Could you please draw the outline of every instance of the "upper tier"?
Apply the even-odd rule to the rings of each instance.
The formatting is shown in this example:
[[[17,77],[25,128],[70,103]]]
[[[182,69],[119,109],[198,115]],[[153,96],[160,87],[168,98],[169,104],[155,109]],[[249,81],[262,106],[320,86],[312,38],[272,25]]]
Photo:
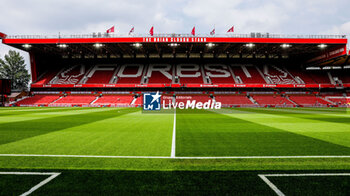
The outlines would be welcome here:
[[[337,72],[317,71],[307,71],[295,68],[272,65],[233,64],[232,65],[220,64],[206,64],[201,66],[197,64],[123,64],[119,65],[111,64],[105,64],[101,65],[77,65],[69,66],[59,69],[48,70],[40,75],[38,79],[32,84],[32,87],[171,87],[267,87],[298,87],[302,88],[309,87],[311,88],[345,86],[350,85],[347,74]]]

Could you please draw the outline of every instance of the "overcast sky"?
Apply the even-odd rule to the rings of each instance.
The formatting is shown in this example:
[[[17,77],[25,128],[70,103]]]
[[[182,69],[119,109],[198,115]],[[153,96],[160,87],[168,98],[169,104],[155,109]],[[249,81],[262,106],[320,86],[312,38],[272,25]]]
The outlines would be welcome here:
[[[350,37],[350,0],[224,0],[114,0],[108,1],[102,0],[0,0],[2,8],[0,14],[0,31],[10,35],[22,35],[41,34],[46,35],[69,34],[88,34],[94,32],[104,32],[110,27],[115,25],[116,33],[127,34],[132,26],[135,26],[135,34],[147,33],[153,24],[155,33],[190,33],[192,27],[196,25],[196,33],[203,33],[208,34],[215,26],[217,34],[225,33],[231,26],[235,25],[235,33],[264,32],[287,34],[344,34]],[[0,58],[7,52],[9,48],[0,43]]]

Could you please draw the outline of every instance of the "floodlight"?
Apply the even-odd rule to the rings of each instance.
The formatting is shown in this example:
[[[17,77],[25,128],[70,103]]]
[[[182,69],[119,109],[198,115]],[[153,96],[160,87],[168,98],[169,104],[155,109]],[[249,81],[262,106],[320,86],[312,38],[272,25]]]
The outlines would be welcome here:
[[[181,45],[177,43],[171,43],[169,44],[168,45],[168,46],[172,47],[176,47]]]
[[[256,45],[252,43],[248,43],[246,44],[245,45],[245,46],[251,48],[255,46]]]
[[[22,47],[27,49],[31,48],[31,45],[29,44],[25,44],[23,45],[22,46]]]
[[[213,43],[208,43],[205,45],[209,48],[214,47],[216,45]]]
[[[66,44],[58,44],[57,47],[62,48],[67,48],[69,46]]]
[[[140,43],[135,43],[131,45],[135,47],[138,48],[139,48],[143,45]]]
[[[289,44],[282,44],[281,47],[284,48],[288,48],[292,46]]]
[[[321,44],[317,46],[322,49],[327,47],[327,45],[325,44]]]
[[[94,46],[94,47],[98,48],[103,47],[103,44],[99,43],[95,43]]]

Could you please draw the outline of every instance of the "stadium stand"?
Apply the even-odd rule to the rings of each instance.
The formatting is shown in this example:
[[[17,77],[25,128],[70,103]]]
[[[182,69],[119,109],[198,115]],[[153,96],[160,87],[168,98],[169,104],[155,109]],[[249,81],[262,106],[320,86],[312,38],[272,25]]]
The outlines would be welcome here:
[[[290,101],[286,98],[280,95],[252,95],[253,99],[261,106],[285,106],[292,107],[296,105],[294,103]]]
[[[325,97],[326,100],[328,100],[333,103],[339,106],[346,106],[350,104],[350,97],[336,96],[333,96],[329,97]]]
[[[207,64],[203,66],[196,64],[178,64],[174,66],[167,64],[152,64],[148,65],[138,64],[123,64],[119,66],[110,64],[108,65],[96,65],[91,67],[82,65],[78,65],[60,70],[50,70],[41,75],[34,85],[65,84],[178,84],[182,85],[191,84],[330,84],[336,84],[335,80],[337,79],[343,84],[350,84],[350,80],[347,73],[337,72],[333,73],[322,71],[305,71],[294,68],[286,68],[282,66],[273,65],[255,66],[247,64],[229,66],[220,64]]]
[[[282,68],[279,68],[275,66],[269,65],[265,65],[262,67],[265,78],[275,84],[296,84],[298,83],[287,71]]]
[[[85,74],[87,66],[83,65],[74,65],[76,66],[68,67],[66,68],[53,78],[49,83],[52,84],[78,84],[78,83],[82,78]]]
[[[100,97],[97,100],[91,104],[96,105],[110,105],[108,104],[115,105],[130,105],[134,98],[134,96],[130,95],[104,95]]]
[[[185,101],[189,100],[192,101],[194,100],[198,102],[206,102],[210,100],[213,101],[209,96],[210,95],[201,95],[195,94],[197,95],[189,94],[180,94],[182,95],[177,95],[176,97],[176,101]]]
[[[85,76],[84,77],[82,82],[80,83],[91,84],[108,84],[112,78],[113,74],[115,73],[116,67],[114,66],[106,66],[96,65],[98,66],[94,66],[89,73]]]
[[[238,81],[243,84],[244,83],[253,83],[258,84],[256,83],[266,84],[266,82],[255,66],[243,65],[239,65],[241,66],[232,66],[232,70]]]
[[[315,81],[315,83],[320,84],[331,84],[330,77],[329,79],[328,73],[324,72],[314,71],[313,72],[309,71],[311,72],[306,72],[307,75]]]
[[[267,34],[263,37],[259,34],[242,35],[244,37],[209,37],[216,43],[209,43],[208,38],[193,36],[167,34],[166,37],[155,36],[151,39],[144,37],[142,43],[133,36],[122,38],[116,37],[102,44],[97,47],[95,38],[84,37],[84,43],[76,36],[71,37],[69,43],[47,43],[46,37],[32,39],[20,38],[3,39],[3,43],[23,50],[24,43],[30,45],[30,49],[32,77],[31,92],[34,96],[17,101],[17,105],[29,105],[42,104],[52,106],[65,105],[94,106],[98,107],[115,105],[138,106],[142,104],[142,92],[159,92],[169,95],[169,99],[184,100],[194,100],[203,102],[214,100],[230,107],[247,106],[261,107],[274,106],[282,107],[313,106],[342,106],[346,103],[350,85],[349,68],[348,64],[350,57],[345,51],[348,40],[341,36],[335,36],[329,39],[322,37],[312,36],[307,39],[300,37],[286,38],[276,38]],[[248,39],[253,38],[261,41],[249,44],[241,42],[243,38]],[[56,49],[63,44],[66,50]],[[320,50],[319,44],[328,46]],[[46,92],[40,95],[32,92]],[[49,91],[58,93],[49,95]]]
[[[335,77],[339,79],[343,84],[348,83],[350,83],[350,79],[349,74],[350,76],[350,72],[334,72],[333,74],[332,72],[332,77],[335,78]]]
[[[208,83],[215,84],[232,84],[236,83],[232,75],[228,66],[227,65],[217,64],[209,64],[204,66],[205,78],[206,76],[209,80]]]
[[[200,66],[196,64],[178,64],[176,67],[176,74],[179,78],[179,83],[184,84],[198,84],[196,83],[203,84],[204,82],[203,76],[202,77]]]
[[[255,104],[250,100],[249,99],[246,95],[215,95],[215,101],[217,102],[221,102],[223,106],[251,106]]]
[[[289,98],[291,100],[298,104],[298,105],[303,106],[325,106],[333,104],[321,98],[314,95],[290,95]]]
[[[316,84],[315,80],[314,80],[306,73],[302,71],[292,68],[291,68],[289,69],[288,70],[288,71],[295,79],[300,78],[300,83],[307,84]]]
[[[144,65],[138,64],[126,64],[121,66],[118,72],[117,78],[117,83],[132,84],[138,84],[142,83],[141,80],[144,67]]]
[[[97,96],[95,95],[67,95],[56,101],[55,104],[61,104],[78,105],[88,105],[93,101],[95,100]]]
[[[151,84],[162,84],[166,83],[168,84],[172,83],[172,66],[168,64],[153,64],[149,65],[149,68],[146,74],[146,83]]]
[[[60,96],[58,95],[35,95],[24,99],[17,102],[16,101],[16,105],[20,106],[43,105],[47,105],[51,103],[60,98]]]
[[[56,73],[60,70],[52,70],[48,71],[43,74],[39,78],[35,83],[38,84],[47,84],[58,74]]]

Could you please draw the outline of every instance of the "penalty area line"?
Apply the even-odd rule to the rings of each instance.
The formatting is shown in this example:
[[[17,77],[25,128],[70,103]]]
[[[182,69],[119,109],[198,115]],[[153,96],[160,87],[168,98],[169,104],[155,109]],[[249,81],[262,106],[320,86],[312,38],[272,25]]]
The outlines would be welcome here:
[[[323,156],[237,156],[215,157],[183,157],[161,156],[124,156],[102,155],[59,155],[39,154],[0,154],[0,157],[50,157],[71,158],[99,158],[124,159],[122,158],[129,159],[182,159],[305,159],[309,158],[313,159],[313,158],[317,159],[317,158],[321,159],[332,158],[350,158],[350,155],[337,155],[331,156],[333,155],[327,156],[329,155]]]
[[[350,176],[350,173],[301,173],[297,174],[257,174],[278,196],[285,196],[285,194],[274,184],[266,177],[298,177],[317,176]]]
[[[48,175],[49,177],[40,182],[24,193],[21,194],[21,196],[25,196],[29,195],[35,191],[36,190],[43,186],[55,178],[62,173],[51,173],[43,172],[0,172],[0,175]]]

